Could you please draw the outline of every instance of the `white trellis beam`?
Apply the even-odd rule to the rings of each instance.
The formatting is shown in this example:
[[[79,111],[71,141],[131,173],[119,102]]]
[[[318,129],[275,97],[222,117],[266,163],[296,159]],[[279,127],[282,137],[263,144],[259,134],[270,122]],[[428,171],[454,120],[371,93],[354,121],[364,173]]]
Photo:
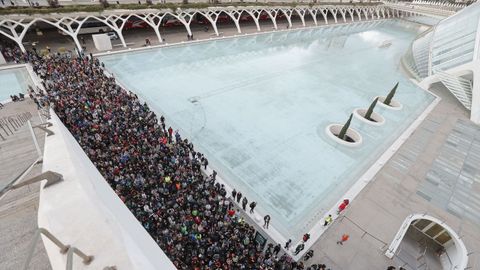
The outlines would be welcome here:
[[[328,9],[333,16],[334,18],[335,23],[338,23],[337,18],[337,14],[338,10],[335,8],[330,8]]]
[[[238,33],[242,33],[241,30],[239,23],[240,18],[243,11],[239,10],[229,9],[231,10],[224,10],[224,11],[234,22],[237,28]]]
[[[219,34],[216,23],[217,23],[218,18],[221,11],[215,11],[209,10],[207,11],[199,11],[196,13],[200,14],[206,18],[210,23],[211,24],[216,36],[219,36]]]
[[[318,25],[316,15],[317,17],[318,9],[314,8],[309,8],[308,10],[310,14],[313,19],[314,23],[317,26]]]
[[[301,20],[303,27],[307,26],[306,25],[305,23],[305,19],[304,16],[305,18],[306,9],[304,8],[296,8],[294,9],[299,16]]]

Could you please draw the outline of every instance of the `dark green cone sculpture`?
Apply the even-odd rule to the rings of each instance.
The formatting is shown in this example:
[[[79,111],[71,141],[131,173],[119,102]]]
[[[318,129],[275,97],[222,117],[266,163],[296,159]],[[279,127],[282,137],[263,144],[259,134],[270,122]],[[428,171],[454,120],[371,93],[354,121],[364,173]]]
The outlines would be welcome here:
[[[342,128],[339,134],[338,135],[339,138],[343,140],[346,140],[346,133],[350,125],[353,115],[352,113],[349,118]]]
[[[390,106],[390,104],[394,96],[399,83],[398,81],[395,86],[393,88],[389,93],[383,103]]]
[[[378,97],[374,99],[374,100],[369,107],[365,115],[365,117],[367,120],[374,121],[372,118],[371,120],[371,116],[378,100]]]

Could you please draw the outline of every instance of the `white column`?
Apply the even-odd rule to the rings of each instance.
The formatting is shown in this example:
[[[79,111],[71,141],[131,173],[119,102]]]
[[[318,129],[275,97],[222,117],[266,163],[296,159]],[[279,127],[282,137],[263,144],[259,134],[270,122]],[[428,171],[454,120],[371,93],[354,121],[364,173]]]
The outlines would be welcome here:
[[[333,15],[335,23],[338,23],[337,18],[337,12],[338,12],[336,8],[329,8],[330,13]]]
[[[235,24],[237,28],[238,33],[242,33],[241,30],[239,23],[239,20],[241,15],[241,11],[235,10],[225,10],[224,12],[229,16],[231,17]]]
[[[318,10],[316,9],[309,8],[308,10],[310,14],[314,21],[314,24],[317,26],[318,25],[316,15],[317,17]]]
[[[475,64],[471,64],[474,68],[473,73],[473,79],[472,96],[472,100],[471,111],[470,120],[477,124],[480,124],[480,60],[477,60]]]
[[[323,8],[319,9],[319,10],[323,16],[324,18],[325,24],[328,24],[328,20],[327,15],[328,10]]]
[[[351,22],[354,22],[354,10],[352,8],[348,8],[347,10],[350,16],[351,20]]]
[[[268,15],[272,21],[274,29],[276,30],[278,29],[276,21],[276,17],[278,13],[278,10],[273,10],[273,9],[271,10],[268,9],[264,10]]]
[[[365,9],[362,9],[365,19],[368,20],[369,18],[368,13],[368,9],[364,8]]]
[[[304,17],[305,13],[305,9],[300,9],[296,8],[293,10],[295,10],[300,17],[300,18],[302,22],[303,27],[305,27],[306,26]]]
[[[256,25],[257,31],[261,31],[259,23],[259,19],[261,12],[262,11],[254,10],[245,9],[244,11],[248,13],[252,18],[254,21]]]
[[[348,22],[346,20],[346,9],[342,8],[341,7],[338,11],[341,13],[343,20],[344,23]]]
[[[210,23],[211,24],[214,31],[217,37],[218,35],[219,37],[219,33],[216,24],[218,18],[219,12],[215,11],[211,11],[203,12],[199,11],[196,13],[198,13],[205,17]]]
[[[22,24],[22,20],[18,21],[8,20],[4,20],[0,21],[0,26],[4,27],[10,31],[10,33],[5,32],[4,30],[0,28],[0,34],[1,34],[17,43],[22,52],[26,52],[26,50],[22,43],[24,37],[28,29],[33,23],[35,21],[33,21],[28,24]],[[16,30],[18,26],[22,27],[22,31],[18,34]]]
[[[292,10],[288,9],[289,10],[284,10],[283,8],[279,9],[281,10],[284,15],[285,13],[285,17],[286,16],[289,28],[292,28],[291,18]]]
[[[122,31],[127,19],[123,19],[121,16],[123,15],[111,15],[107,16],[101,16],[104,18],[93,16],[91,17],[95,18],[104,23],[108,26],[114,31],[115,31],[121,42],[123,47],[127,47],[126,43],[123,36]],[[120,26],[121,27],[119,27],[116,22],[120,20],[122,22]]]
[[[160,15],[160,13],[155,13],[157,14],[151,13],[146,14],[142,15],[144,16],[138,15],[135,16],[141,19],[151,27],[152,27],[160,43],[163,43],[163,39],[160,32],[160,26],[163,19],[166,15],[167,14]],[[155,24],[155,19],[159,19],[158,20]]]
[[[192,35],[190,24],[193,19],[195,12],[193,14],[189,12],[179,11],[181,12],[176,14],[178,15],[172,14],[172,15],[178,19],[185,27],[187,31],[188,35]]]
[[[361,14],[361,10],[358,8],[356,8],[355,11],[357,14],[359,21],[362,21]]]

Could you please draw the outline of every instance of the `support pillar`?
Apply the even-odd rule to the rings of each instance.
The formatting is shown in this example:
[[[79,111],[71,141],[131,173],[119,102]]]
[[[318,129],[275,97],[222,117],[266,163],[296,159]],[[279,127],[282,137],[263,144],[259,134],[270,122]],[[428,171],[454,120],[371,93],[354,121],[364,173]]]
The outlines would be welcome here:
[[[315,26],[317,26],[318,25],[316,16],[317,16],[318,11],[317,9],[313,9],[309,8],[308,10],[310,14],[314,21]]]

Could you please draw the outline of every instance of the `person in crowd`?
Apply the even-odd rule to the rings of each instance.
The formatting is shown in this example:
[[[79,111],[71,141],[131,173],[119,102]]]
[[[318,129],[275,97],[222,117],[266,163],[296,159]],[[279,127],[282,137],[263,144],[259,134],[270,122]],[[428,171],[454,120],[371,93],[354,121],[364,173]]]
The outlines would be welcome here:
[[[292,240],[291,239],[287,239],[289,240],[285,243],[284,249],[288,250],[291,244]]]
[[[302,238],[303,242],[306,243],[310,238],[310,234],[306,233],[305,233]]]
[[[177,269],[275,269],[298,270],[305,269],[303,263],[294,262],[287,253],[278,258],[273,247],[264,252],[255,240],[256,229],[242,219],[238,210],[234,210],[228,202],[226,188],[215,180],[215,174],[208,176],[202,174],[200,160],[203,155],[195,151],[192,143],[187,138],[171,141],[172,132],[165,130],[165,119],[160,116],[160,121],[146,103],[141,102],[135,94],[124,89],[116,83],[115,78],[105,74],[100,61],[91,57],[81,56],[77,57],[52,53],[42,57],[30,52],[24,53],[20,52],[11,55],[11,59],[25,59],[31,63],[34,71],[43,81],[45,93],[35,97],[41,106],[51,106],[61,120],[114,191],[174,264]],[[264,218],[264,227],[268,228],[271,217],[267,214]],[[241,192],[231,193],[238,203],[242,197]]]
[[[276,257],[278,254],[281,250],[281,246],[282,245],[278,244],[273,248],[273,253]]]
[[[242,208],[245,212],[246,211],[246,207],[248,203],[248,200],[245,196],[242,201]]]
[[[249,206],[250,208],[250,214],[253,214],[254,213],[254,209],[256,206],[256,202],[252,201]]]
[[[267,216],[264,216],[264,222],[263,227],[267,229],[268,229],[271,217],[269,215],[265,215]]]
[[[306,261],[313,257],[314,253],[314,252],[313,250],[309,250],[304,256],[304,261]]]
[[[243,196],[241,192],[238,192],[237,195],[237,203],[240,203],[242,196]]]

